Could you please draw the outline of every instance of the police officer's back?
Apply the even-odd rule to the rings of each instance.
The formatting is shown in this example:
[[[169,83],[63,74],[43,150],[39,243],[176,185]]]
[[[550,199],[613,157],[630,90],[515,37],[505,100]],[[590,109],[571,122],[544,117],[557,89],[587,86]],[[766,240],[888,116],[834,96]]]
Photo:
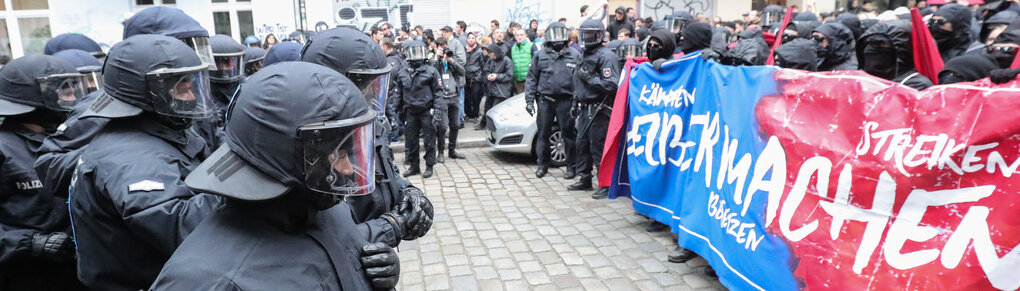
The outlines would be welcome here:
[[[265,68],[254,75],[239,93],[227,124],[226,143],[187,177],[187,186],[226,197],[227,203],[223,211],[216,213],[195,230],[167,262],[151,290],[366,290],[370,288],[393,288],[399,273],[399,260],[389,245],[377,242],[370,229],[354,222],[346,205],[340,202],[346,195],[367,195],[373,191],[375,179],[364,179],[372,174],[374,126],[377,113],[369,107],[355,85],[335,71],[319,65],[303,62],[286,62]],[[385,285],[371,285],[370,281],[387,281]],[[399,220],[401,215],[389,215]]]
[[[183,179],[199,163],[206,148],[204,140],[187,130],[193,119],[211,116],[213,107],[209,100],[208,69],[193,49],[178,39],[159,35],[136,35],[117,44],[111,50],[104,69],[104,93],[93,102],[81,118],[106,118],[111,120],[83,151],[71,185],[70,210],[78,249],[79,277],[88,287],[101,290],[134,290],[147,287],[155,279],[160,267],[189,233],[222,203],[219,197],[206,194],[196,194],[184,185]]]
[[[575,69],[581,64],[581,53],[571,49],[566,49],[569,32],[562,23],[554,22],[546,29],[546,37],[545,48],[537,52],[528,71],[525,88],[526,108],[529,113],[533,115],[537,113],[538,133],[537,147],[538,165],[536,176],[540,178],[546,174],[550,165],[549,148],[548,143],[552,132],[554,119],[558,120],[560,132],[565,145],[567,164],[564,177],[571,180],[575,174],[574,168],[575,136],[574,118],[570,116],[571,101],[574,88],[573,78]],[[538,109],[536,113],[535,106],[536,101]]]
[[[66,206],[66,192],[56,193],[47,189],[34,171],[33,164],[37,156],[37,151],[46,135],[53,132],[76,101],[85,94],[85,77],[77,72],[74,66],[56,57],[40,55],[34,55],[13,60],[0,70],[0,117],[4,118],[0,127],[0,290],[61,290],[82,288],[76,277],[73,245],[70,234],[70,223]]]

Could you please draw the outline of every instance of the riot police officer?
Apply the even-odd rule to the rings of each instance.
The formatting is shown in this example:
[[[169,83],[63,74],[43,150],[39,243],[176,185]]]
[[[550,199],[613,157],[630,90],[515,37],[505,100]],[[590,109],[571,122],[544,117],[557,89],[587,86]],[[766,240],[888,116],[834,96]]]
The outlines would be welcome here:
[[[77,49],[67,49],[53,54],[54,57],[57,57],[62,59],[73,65],[79,73],[83,74],[86,78],[86,87],[89,94],[102,88],[102,75],[101,71],[102,67],[102,63],[91,54],[85,51]]]
[[[238,87],[244,82],[243,65],[243,57],[245,53],[245,47],[227,35],[213,35],[209,40],[215,65],[209,72],[210,90],[210,98],[214,112],[213,117],[195,120],[194,127],[195,132],[205,140],[210,150],[218,147],[222,143],[223,127],[226,109]]]
[[[676,11],[665,18],[666,29],[668,29],[674,36],[674,43],[680,43],[683,30],[689,24],[694,21],[694,17],[689,12],[683,11]],[[682,53],[681,47],[677,46],[673,53],[675,54]]]
[[[410,165],[408,171],[403,174],[404,178],[420,174],[425,178],[433,176],[433,167],[436,163],[436,134],[433,122],[433,113],[439,110],[436,100],[437,97],[443,95],[438,70],[426,63],[427,57],[427,49],[424,43],[416,40],[404,43],[409,67],[397,75],[395,94],[397,111],[405,114],[405,157]],[[419,139],[423,141],[425,149],[424,155],[426,166],[424,173],[420,171],[419,152]]]
[[[245,51],[243,59],[244,61],[244,73],[246,77],[252,75],[256,72],[262,68],[262,63],[265,57],[267,51],[259,47],[247,47]]]
[[[385,115],[390,78],[393,67],[379,45],[372,41],[369,36],[353,29],[343,27],[322,31],[303,48],[301,60],[325,66],[347,76],[358,88],[377,115],[375,126],[374,154],[375,160],[375,191],[370,195],[351,197],[345,201],[350,205],[357,223],[380,217],[385,213],[405,206],[405,209],[420,209],[424,212],[418,220],[409,222],[417,232],[406,231],[402,239],[412,240],[422,236],[429,230],[434,213],[432,204],[421,190],[399,175],[388,141],[389,122]]]
[[[392,248],[393,239],[375,236],[378,227],[394,228],[399,235],[412,212],[399,213],[394,211],[383,214],[385,224],[356,224],[346,204],[340,203],[344,196],[366,195],[373,192],[375,184],[373,165],[376,112],[370,108],[356,86],[334,70],[307,62],[287,62],[268,67],[254,75],[239,92],[227,122],[225,144],[186,178],[186,184],[193,189],[226,197],[224,209],[212,215],[185,240],[165,265],[150,289],[155,290],[211,290],[232,289],[255,290],[348,290],[389,289],[395,287],[399,273],[399,260]]]
[[[625,64],[628,59],[633,58],[642,57],[644,52],[642,46],[641,42],[636,39],[628,38],[629,39],[622,40],[618,49],[617,47],[617,55],[620,61],[621,65]]]
[[[582,64],[575,70],[573,99],[575,104],[573,111],[577,117],[578,135],[577,149],[578,157],[576,168],[581,180],[569,186],[568,191],[592,190],[592,168],[599,163],[602,154],[608,123],[618,84],[621,67],[617,56],[602,45],[605,29],[601,22],[594,20],[586,20],[579,28],[579,37],[584,46],[584,56]],[[595,199],[602,199],[608,196],[608,188],[601,188],[591,196]]]
[[[35,168],[45,186],[59,192],[65,192],[70,184],[74,169],[77,165],[82,148],[89,143],[98,132],[105,127],[110,119],[98,118],[79,119],[79,117],[91,106],[93,101],[105,92],[101,89],[86,96],[73,108],[66,121],[58,127],[58,131],[45,139],[39,151],[40,155],[35,164]],[[203,63],[212,66],[212,53],[208,40],[208,32],[196,21],[179,9],[161,6],[145,8],[124,22],[124,39],[140,34],[160,34],[173,37],[185,42],[199,57]]]
[[[76,277],[74,259],[74,248],[70,233],[70,221],[67,214],[66,195],[58,195],[44,187],[33,168],[36,152],[48,132],[52,133],[63,120],[68,111],[86,92],[84,75],[78,73],[74,66],[56,57],[43,55],[33,55],[16,59],[6,65],[0,72],[0,117],[4,118],[0,128],[0,242],[0,290],[56,290],[83,289]]]
[[[538,167],[535,174],[539,179],[547,175],[550,162],[550,148],[549,139],[552,134],[554,123],[554,119],[558,121],[561,137],[565,145],[566,167],[564,175],[564,179],[572,179],[576,176],[574,167],[575,159],[575,128],[570,113],[572,101],[571,95],[574,90],[574,82],[573,77],[574,71],[581,62],[580,53],[572,49],[566,49],[569,36],[569,32],[563,23],[553,22],[546,30],[545,35],[546,39],[545,48],[537,52],[528,71],[525,88],[526,108],[527,112],[532,115],[538,114],[537,119],[538,130],[536,148]],[[537,101],[538,112],[534,108]]]
[[[106,55],[103,51],[99,44],[90,38],[82,34],[76,33],[64,33],[59,35],[58,35],[47,41],[44,47],[44,54],[49,55],[54,55],[59,52],[71,49],[76,49],[84,51],[101,62],[104,60]]]
[[[206,142],[188,129],[196,118],[209,118],[213,113],[214,106],[209,96],[208,77],[209,66],[201,60],[192,48],[175,38],[159,35],[137,35],[124,40],[113,47],[104,66],[104,90],[80,118],[105,118],[110,120],[82,151],[71,184],[69,205],[78,252],[79,277],[89,288],[101,290],[135,290],[148,287],[156,277],[162,265],[185,237],[206,217],[221,206],[222,201],[218,196],[194,193],[184,185],[184,178],[204,157]]]

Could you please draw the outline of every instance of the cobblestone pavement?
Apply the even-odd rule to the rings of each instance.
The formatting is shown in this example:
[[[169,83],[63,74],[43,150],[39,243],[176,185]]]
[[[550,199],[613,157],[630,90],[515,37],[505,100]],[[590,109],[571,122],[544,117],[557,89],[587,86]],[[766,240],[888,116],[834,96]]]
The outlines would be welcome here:
[[[497,152],[489,148],[463,150],[467,160],[450,160],[436,166],[436,177],[424,180],[418,175],[410,180],[423,189],[434,205],[436,213],[434,225],[428,235],[416,241],[404,242],[400,245],[401,269],[399,290],[726,290],[717,280],[695,273],[694,268],[707,264],[699,257],[682,265],[665,261],[668,251],[674,247],[673,236],[668,232],[650,233],[643,231],[649,220],[636,214],[629,199],[591,200],[590,192],[568,192],[566,186],[574,182],[562,179],[563,170],[553,168],[543,180],[534,177],[535,164],[532,158]],[[397,163],[402,166],[404,154],[399,153]]]

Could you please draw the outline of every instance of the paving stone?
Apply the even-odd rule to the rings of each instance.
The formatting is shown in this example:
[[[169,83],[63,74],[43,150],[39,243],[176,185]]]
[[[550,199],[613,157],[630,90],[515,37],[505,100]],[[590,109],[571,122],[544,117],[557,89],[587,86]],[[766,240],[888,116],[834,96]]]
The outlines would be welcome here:
[[[528,272],[524,274],[524,277],[532,286],[537,285],[546,284],[550,284],[551,280],[548,274],[543,271],[539,271],[537,272]]]
[[[431,276],[426,278],[426,290],[446,290],[450,289],[450,284],[447,276]]]
[[[456,277],[452,278],[453,285],[452,283],[453,290],[461,290],[470,291],[479,290],[479,286],[477,280],[472,276],[460,276]]]

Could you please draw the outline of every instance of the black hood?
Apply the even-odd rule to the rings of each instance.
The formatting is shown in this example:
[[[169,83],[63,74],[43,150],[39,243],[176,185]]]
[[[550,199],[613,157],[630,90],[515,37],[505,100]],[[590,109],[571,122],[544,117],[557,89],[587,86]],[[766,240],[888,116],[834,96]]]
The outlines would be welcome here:
[[[961,80],[956,80],[967,82],[978,80],[989,76],[990,72],[1000,68],[993,58],[987,55],[964,55],[952,59],[945,63],[944,68],[938,73],[941,81],[949,71],[956,74]]]
[[[92,39],[84,35],[76,33],[65,33],[56,36],[47,41],[44,47],[44,54],[48,55],[52,55],[58,52],[69,49],[76,49],[88,52],[94,56],[100,56],[104,54],[100,46]]]
[[[940,16],[944,17],[952,24],[953,32],[952,40],[944,43],[939,42],[939,50],[943,51],[963,46],[964,47],[969,46],[972,41],[971,34],[971,22],[973,19],[971,10],[967,7],[959,4],[951,3],[941,7],[935,12],[934,16]],[[940,40],[936,39],[937,43]]]
[[[747,39],[758,38],[764,40],[764,36],[762,31],[760,29],[754,28],[756,29],[748,29],[741,32],[737,35],[742,39]]]
[[[799,38],[810,38],[813,31],[817,28],[823,24],[818,21],[798,21],[790,24],[787,29],[789,29],[791,25],[796,29]]]
[[[806,12],[801,12],[796,14],[792,21],[808,22],[812,21],[819,22],[820,20],[817,16],[817,15],[809,11],[804,11]]]
[[[859,19],[857,15],[852,14],[848,13],[844,13],[837,17],[836,21],[841,23],[849,29],[850,29],[854,36],[854,40],[859,39],[863,32],[861,25],[861,21]]]
[[[658,57],[652,56],[650,51],[646,49],[646,53],[648,53],[648,57],[650,61],[654,61],[657,58],[663,58],[670,59],[672,56],[672,54],[676,47],[675,41],[675,37],[670,30],[663,29],[652,31],[650,39],[654,39],[663,45],[662,51],[669,55],[665,56],[660,56]]]
[[[209,38],[209,42],[212,52],[214,56],[223,55],[232,55],[241,54],[245,51],[245,47],[236,41],[231,37],[227,35],[215,35]]]
[[[1002,11],[995,14],[985,21],[981,28],[978,41],[981,41],[983,45],[984,42],[988,37],[991,32],[987,27],[990,25],[999,24],[1009,24],[1020,17],[1017,12],[1006,10],[1007,11]]]
[[[995,40],[994,43],[1011,43],[1020,45],[1020,19],[1016,19],[1011,23],[1009,25]]]
[[[728,47],[730,40],[731,32],[726,28],[722,27],[718,27],[713,29],[713,33],[710,48],[718,52],[724,52]]]
[[[77,73],[75,67],[69,63],[57,57],[45,55],[29,55],[17,58],[0,68],[0,100],[38,108],[43,107],[58,111],[57,100],[45,100],[38,84],[37,78],[55,74]],[[12,106],[4,102],[0,102],[0,106]],[[1,111],[9,108],[0,108]]]
[[[343,74],[347,74],[349,70],[388,70],[389,63],[387,61],[386,56],[379,44],[366,34],[349,28],[335,28],[320,32],[303,47],[301,55],[301,61],[319,64],[335,70]]]
[[[764,40],[758,39],[744,39],[737,42],[735,46],[724,54],[724,58],[735,59],[741,60],[750,65],[763,65],[766,63],[769,51],[768,47]]]
[[[817,61],[815,47],[815,42],[811,40],[798,38],[783,44],[776,49],[775,53],[776,65],[785,68],[800,69],[810,71],[817,71]]]
[[[705,49],[711,47],[712,35],[712,28],[708,23],[696,22],[685,26],[681,33],[682,38],[678,44],[679,47],[685,54]]]
[[[131,37],[118,43],[112,48],[103,68],[104,82],[104,91],[109,95],[117,99],[146,111],[152,112],[154,101],[146,85],[146,74],[161,68],[182,68],[199,66],[203,64],[196,53],[184,43],[169,36],[145,34]]]
[[[189,16],[179,9],[161,6],[155,6],[140,11],[124,22],[123,38],[126,39],[132,36],[142,34],[159,34],[181,39],[181,38],[198,37],[208,37],[209,33],[194,19]]]
[[[849,28],[838,22],[831,22],[822,25],[813,30],[826,36],[829,40],[829,46],[831,53],[826,56],[819,56],[817,57],[824,58],[819,68],[830,68],[840,64],[852,58],[856,58],[855,53],[855,42],[852,33]]]
[[[101,70],[102,63],[91,54],[85,51],[76,49],[68,49],[66,50],[62,50],[54,54],[53,56],[62,59],[73,65],[80,72],[93,72]]]
[[[502,59],[505,55],[505,54],[498,44],[494,43],[488,46],[487,49],[491,52],[496,55],[496,60],[498,60]]]
[[[903,66],[913,70],[913,55],[911,39],[911,27],[910,23],[902,20],[892,20],[878,23],[870,27],[857,42],[861,45],[856,46],[857,56],[864,56],[863,52],[869,41],[873,39],[881,39],[890,42],[897,54],[898,63]],[[861,68],[865,66],[863,57],[862,57],[860,63]]]
[[[264,67],[271,65],[275,63],[292,61],[296,61],[300,59],[300,51],[302,47],[301,45],[295,42],[285,41],[272,46],[268,51],[263,62]]]

